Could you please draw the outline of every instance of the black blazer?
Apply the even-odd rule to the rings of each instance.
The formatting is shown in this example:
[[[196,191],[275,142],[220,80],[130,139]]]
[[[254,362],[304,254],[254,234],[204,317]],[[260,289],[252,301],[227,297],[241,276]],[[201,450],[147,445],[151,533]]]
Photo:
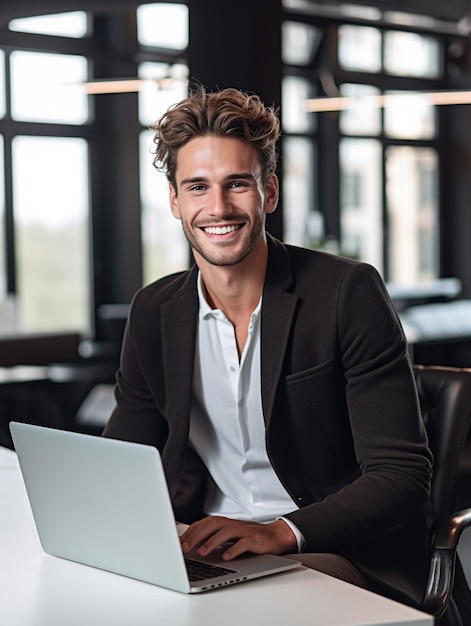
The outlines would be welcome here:
[[[330,552],[343,554],[377,582],[381,593],[408,603],[419,604],[425,585],[429,544],[427,514],[432,462],[422,421],[404,334],[380,276],[370,265],[320,252],[285,245],[268,235],[269,257],[261,310],[261,389],[268,455],[275,471],[297,505],[289,516],[306,538],[305,552]],[[160,449],[177,517],[188,523],[202,516],[205,478],[202,463],[187,446],[198,306],[196,284],[198,269],[194,268],[162,279],[138,291],[133,301],[125,333],[116,390],[117,406],[105,430],[105,436],[153,444]]]

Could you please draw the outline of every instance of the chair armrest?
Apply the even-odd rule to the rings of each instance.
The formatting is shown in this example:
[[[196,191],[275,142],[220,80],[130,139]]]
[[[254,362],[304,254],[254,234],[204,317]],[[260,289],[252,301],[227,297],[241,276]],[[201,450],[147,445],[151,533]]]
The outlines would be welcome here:
[[[453,514],[446,523],[440,525],[437,531],[434,542],[434,548],[456,550],[459,540],[464,529],[465,529],[471,525],[471,508],[467,508]]]
[[[455,513],[446,523],[441,525],[436,533],[433,547],[428,581],[421,609],[433,615],[437,619],[442,616],[447,607],[453,587],[456,557],[456,551],[460,537],[464,529],[471,525],[471,507]]]
[[[456,550],[435,548],[432,555],[427,586],[421,608],[424,611],[435,616],[436,620],[443,615],[447,607],[453,586],[456,555]]]

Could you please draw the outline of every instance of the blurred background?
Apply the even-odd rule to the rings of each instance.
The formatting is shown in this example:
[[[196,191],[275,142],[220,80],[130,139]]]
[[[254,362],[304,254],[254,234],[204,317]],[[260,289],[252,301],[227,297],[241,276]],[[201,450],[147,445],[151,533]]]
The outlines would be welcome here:
[[[179,223],[169,213],[166,181],[153,167],[151,124],[172,104],[185,96],[190,82],[199,82],[211,89],[231,86],[258,93],[266,103],[279,107],[283,132],[279,147],[280,207],[268,220],[268,231],[285,241],[373,263],[385,280],[407,336],[413,363],[471,367],[471,0],[357,0],[349,4],[331,0],[239,0],[234,4],[213,0],[141,2],[130,0],[2,0],[0,7],[0,446],[12,447],[7,423],[15,420],[99,434],[113,408],[113,385],[128,308],[136,290],[164,275],[187,268],[193,262]],[[471,505],[471,452],[466,448],[462,456],[458,505]],[[460,548],[471,581],[471,539],[465,536]]]
[[[268,219],[268,230],[284,241],[373,263],[385,280],[405,329],[414,363],[471,366],[471,1],[397,0],[342,2],[315,0],[242,0],[226,5],[215,0],[190,0],[184,2],[148,2],[100,0],[2,0],[0,7],[0,445],[11,446],[7,423],[12,419],[99,433],[113,405],[112,389],[129,304],[136,290],[161,276],[187,268],[192,262],[186,241],[168,206],[166,181],[153,167],[151,124],[196,81],[212,88],[231,86],[258,93],[266,103],[279,107],[282,123],[279,170],[282,194],[279,210]]]

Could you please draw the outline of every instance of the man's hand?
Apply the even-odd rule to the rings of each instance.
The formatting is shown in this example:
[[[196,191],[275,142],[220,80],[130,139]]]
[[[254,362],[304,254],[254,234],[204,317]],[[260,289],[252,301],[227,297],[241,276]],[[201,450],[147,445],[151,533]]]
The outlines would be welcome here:
[[[230,560],[245,552],[261,554],[269,553],[274,554],[297,553],[297,544],[295,535],[287,523],[282,520],[277,520],[266,524],[248,521],[243,521],[217,516],[209,516],[192,524],[181,536],[182,549],[185,554],[198,546],[198,553],[202,556],[206,556],[221,544],[232,542],[231,546],[221,555],[224,560]]]

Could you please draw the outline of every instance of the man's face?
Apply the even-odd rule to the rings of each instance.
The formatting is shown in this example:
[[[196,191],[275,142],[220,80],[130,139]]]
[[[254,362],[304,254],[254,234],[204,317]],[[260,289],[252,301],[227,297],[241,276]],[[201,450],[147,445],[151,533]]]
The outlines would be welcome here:
[[[278,199],[278,182],[276,176],[272,176],[264,188],[262,181],[261,169],[255,148],[248,142],[237,138],[204,136],[193,139],[179,150],[176,173],[176,188],[170,185],[170,203],[173,215],[182,221],[183,230],[198,260],[198,256],[212,265],[225,266],[235,265],[243,261],[257,245],[265,240],[265,214],[275,211]]]

